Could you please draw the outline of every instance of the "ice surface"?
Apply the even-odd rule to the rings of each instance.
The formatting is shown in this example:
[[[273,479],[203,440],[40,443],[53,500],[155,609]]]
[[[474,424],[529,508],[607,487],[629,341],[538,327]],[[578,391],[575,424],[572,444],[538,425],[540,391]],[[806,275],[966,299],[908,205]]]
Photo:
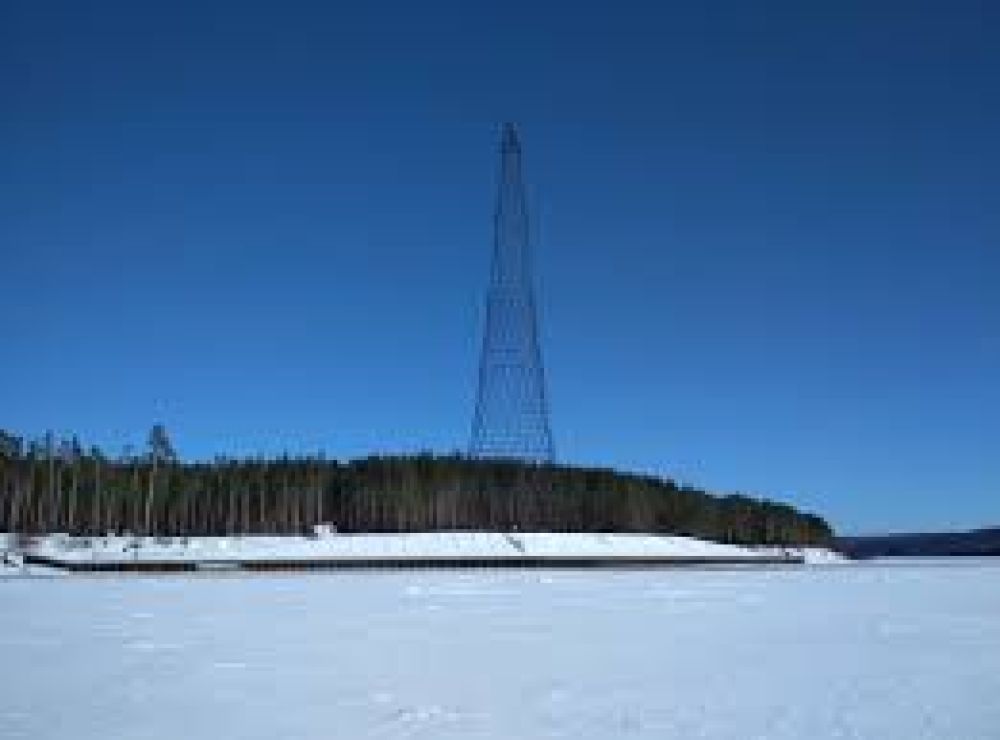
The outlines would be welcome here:
[[[837,567],[628,571],[427,571],[269,575],[113,576],[0,579],[0,651],[4,676],[0,693],[0,737],[73,740],[342,738],[519,739],[677,738],[806,740],[837,738],[997,740],[1000,718],[1000,560],[850,564]]]

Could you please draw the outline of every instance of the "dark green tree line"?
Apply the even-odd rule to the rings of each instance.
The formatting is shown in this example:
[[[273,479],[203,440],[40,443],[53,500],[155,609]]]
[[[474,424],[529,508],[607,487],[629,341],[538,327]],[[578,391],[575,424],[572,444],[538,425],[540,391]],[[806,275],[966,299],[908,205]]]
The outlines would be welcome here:
[[[182,462],[174,452],[164,428],[154,427],[145,453],[108,458],[96,446],[86,450],[75,437],[58,443],[51,436],[27,442],[0,431],[0,530],[25,533],[66,532],[85,536],[109,532],[179,536],[264,533],[305,533],[320,523],[331,523],[343,532],[389,532],[468,529],[489,530],[619,532],[682,534],[735,543],[788,544],[829,544],[833,531],[823,519],[782,504],[740,495],[717,496],[661,478],[591,468],[478,460],[457,456],[371,457],[342,463],[319,456],[242,459],[219,458],[211,462]]]

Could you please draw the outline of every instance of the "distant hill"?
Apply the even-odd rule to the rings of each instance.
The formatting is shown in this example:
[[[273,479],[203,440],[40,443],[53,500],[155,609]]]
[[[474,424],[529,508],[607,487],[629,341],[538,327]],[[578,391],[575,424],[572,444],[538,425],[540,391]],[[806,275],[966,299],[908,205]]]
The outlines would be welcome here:
[[[840,537],[835,540],[835,546],[842,551],[854,557],[861,558],[895,556],[1000,556],[1000,526],[963,532],[929,533],[913,533],[852,537]]]

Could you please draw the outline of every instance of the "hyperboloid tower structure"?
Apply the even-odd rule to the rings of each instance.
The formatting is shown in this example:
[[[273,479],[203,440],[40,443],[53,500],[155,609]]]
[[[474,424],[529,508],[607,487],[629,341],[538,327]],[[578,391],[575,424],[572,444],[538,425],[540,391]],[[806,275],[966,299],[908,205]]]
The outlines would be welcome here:
[[[532,271],[528,215],[521,169],[521,148],[515,125],[508,123],[503,128],[500,150],[500,174],[494,223],[495,229],[491,276],[487,298],[486,322],[479,374],[478,392],[472,428],[470,451],[471,457],[516,459],[540,463],[554,461],[554,451],[539,341]]]

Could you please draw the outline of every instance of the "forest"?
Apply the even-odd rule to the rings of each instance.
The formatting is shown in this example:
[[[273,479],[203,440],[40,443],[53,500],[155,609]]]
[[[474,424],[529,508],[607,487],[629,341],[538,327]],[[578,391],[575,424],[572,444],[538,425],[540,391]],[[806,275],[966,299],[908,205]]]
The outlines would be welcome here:
[[[715,495],[665,479],[604,469],[431,455],[387,456],[341,461],[317,456],[181,461],[161,424],[152,428],[145,450],[109,457],[96,446],[84,447],[76,437],[58,440],[51,434],[30,441],[0,430],[0,531],[34,534],[54,532],[93,536],[110,532],[163,536],[310,533],[317,524],[328,524],[342,532],[392,532],[446,530],[631,532],[689,535],[727,543],[828,545],[834,537],[830,527],[820,516],[799,512],[789,505],[741,495]]]

